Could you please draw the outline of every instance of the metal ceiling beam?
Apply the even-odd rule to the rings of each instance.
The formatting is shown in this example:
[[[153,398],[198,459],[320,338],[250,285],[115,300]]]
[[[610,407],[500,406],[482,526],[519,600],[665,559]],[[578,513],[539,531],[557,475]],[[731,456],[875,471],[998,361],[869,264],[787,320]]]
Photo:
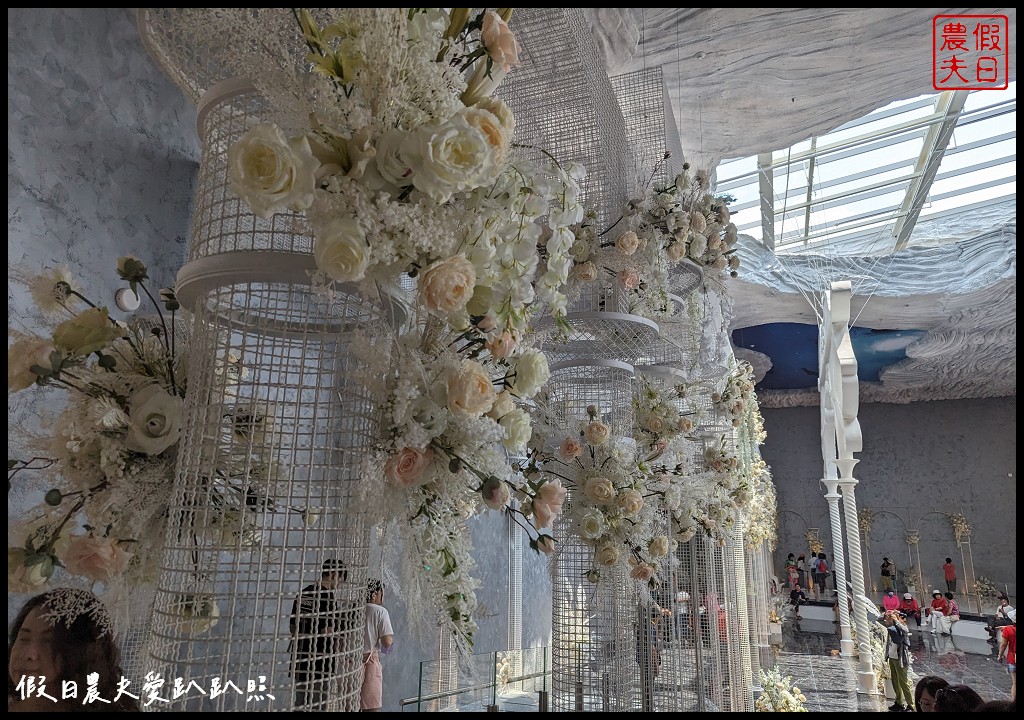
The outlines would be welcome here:
[[[899,251],[905,248],[909,240],[952,136],[969,93],[968,91],[959,90],[942,92],[936,104],[936,111],[944,116],[943,122],[930,126],[915,168],[916,179],[910,183],[900,211],[900,215],[893,229],[894,251]]]
[[[774,226],[775,222],[773,181],[772,152],[759,154],[757,158],[762,231],[762,243],[770,250],[774,251],[775,247],[774,238],[775,233]]]

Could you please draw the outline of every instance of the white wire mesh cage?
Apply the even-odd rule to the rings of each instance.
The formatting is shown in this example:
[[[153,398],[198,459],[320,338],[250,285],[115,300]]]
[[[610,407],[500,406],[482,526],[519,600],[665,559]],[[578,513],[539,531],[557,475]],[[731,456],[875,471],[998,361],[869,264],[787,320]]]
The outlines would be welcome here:
[[[190,262],[179,272],[177,298],[194,314],[185,425],[169,522],[168,547],[154,604],[153,628],[148,653],[154,673],[202,688],[224,687],[224,693],[174,692],[150,707],[165,710],[351,710],[358,709],[369,537],[359,483],[365,450],[376,440],[377,425],[372,407],[361,387],[346,380],[354,359],[349,346],[356,332],[398,317],[346,287],[338,288],[329,299],[310,288],[311,240],[292,215],[280,214],[263,221],[244,208],[228,187],[226,150],[232,142],[265,115],[266,105],[246,81],[231,81],[215,86],[200,104],[199,121],[203,153],[194,213]]]

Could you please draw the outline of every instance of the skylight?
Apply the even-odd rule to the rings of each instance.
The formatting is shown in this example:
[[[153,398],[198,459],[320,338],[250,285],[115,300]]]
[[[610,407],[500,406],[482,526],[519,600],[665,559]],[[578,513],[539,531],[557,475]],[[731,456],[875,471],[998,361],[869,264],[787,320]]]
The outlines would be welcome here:
[[[732,217],[740,231],[761,241],[779,253],[821,252],[827,247],[831,254],[886,254],[912,243],[913,230],[918,221],[967,211],[980,205],[1015,199],[1016,82],[1003,91],[944,92],[895,102],[823,135],[772,153],[722,161],[717,170],[717,192],[733,194]]]

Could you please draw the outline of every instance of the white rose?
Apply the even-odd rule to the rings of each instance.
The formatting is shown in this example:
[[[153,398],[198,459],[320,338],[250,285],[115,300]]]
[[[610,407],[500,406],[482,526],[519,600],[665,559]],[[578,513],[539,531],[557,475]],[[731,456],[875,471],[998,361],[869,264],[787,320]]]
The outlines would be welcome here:
[[[423,275],[420,282],[419,295],[421,304],[432,314],[441,317],[446,317],[463,310],[473,296],[476,279],[475,270],[472,263],[462,254],[432,264]]]
[[[688,252],[689,257],[694,260],[700,260],[703,255],[707,250],[707,238],[699,233],[692,233],[689,245]]]
[[[176,443],[180,435],[182,400],[169,394],[159,385],[151,384],[133,393],[128,400],[128,414],[131,422],[126,441],[128,449],[151,455],[160,454]]]
[[[314,228],[314,257],[318,268],[334,280],[340,282],[352,282],[360,280],[364,277],[369,261],[369,250],[365,235],[358,221],[354,218],[343,218],[333,219],[321,228]]]
[[[532,434],[531,420],[529,414],[519,408],[515,408],[501,417],[499,423],[505,431],[506,435],[501,444],[510,452],[517,453],[524,449]]]
[[[677,262],[686,257],[686,243],[677,241],[668,246],[667,251],[668,256],[673,262]]]
[[[603,513],[593,509],[585,513],[579,522],[580,536],[586,540],[596,540],[606,533],[607,527]]]
[[[439,205],[447,202],[453,193],[473,189],[485,183],[491,177],[495,163],[495,154],[483,132],[469,125],[460,115],[441,125],[424,126],[409,135],[403,143],[401,153],[404,161],[413,168],[413,185]]]
[[[592,421],[584,428],[584,436],[589,445],[600,445],[608,441],[610,437],[610,428],[599,421]]]
[[[429,447],[424,449],[406,447],[392,454],[386,462],[384,468],[386,478],[394,487],[409,488],[425,484],[433,479],[433,474],[430,470],[433,460],[433,453]]]
[[[699,211],[695,210],[690,213],[690,228],[694,233],[703,234],[707,227],[706,217]]]
[[[29,369],[33,366],[37,366],[47,369],[51,369],[51,354],[55,351],[55,347],[47,340],[35,336],[27,335],[18,338],[14,343],[9,346],[8,357],[8,385],[9,393],[16,392],[27,388],[35,383],[38,376]]]
[[[609,543],[598,548],[595,555],[595,559],[598,563],[607,567],[615,565],[619,559],[619,549],[614,545]]]
[[[639,247],[639,239],[636,233],[632,231],[627,231],[620,236],[616,241],[615,246],[624,256],[630,256],[634,254]]]
[[[511,140],[511,135],[506,130],[505,126],[499,117],[484,107],[482,102],[474,106],[462,110],[461,115],[468,125],[478,130],[490,145],[494,155],[494,160],[488,181],[493,181],[504,163],[506,154]]]
[[[665,428],[664,420],[659,416],[655,415],[649,415],[644,422],[646,429],[653,433],[657,434],[663,432]]]
[[[617,499],[617,504],[622,513],[627,516],[633,516],[640,512],[644,504],[644,499],[640,492],[632,488],[621,494]]]
[[[648,551],[652,557],[662,557],[667,556],[669,549],[669,539],[665,536],[657,536],[651,540],[648,546]]]
[[[582,444],[574,438],[566,438],[560,445],[558,453],[560,458],[564,461],[569,461],[581,456],[584,450]]]
[[[265,219],[280,211],[288,209],[298,211],[306,210],[314,200],[315,176],[319,163],[313,155],[305,136],[288,140],[280,128],[272,124],[261,124],[248,131],[228,149],[228,162],[231,187],[256,215]]]
[[[546,356],[538,350],[531,349],[519,357],[516,363],[513,390],[517,395],[523,398],[533,398],[550,377],[550,372]]]
[[[111,579],[120,575],[126,570],[133,554],[123,550],[115,538],[73,535],[61,559],[69,572],[100,582],[109,583]]]
[[[593,502],[600,505],[607,505],[613,503],[616,496],[614,487],[609,479],[598,476],[588,478],[584,486],[584,494]]]
[[[491,379],[480,363],[467,359],[462,361],[459,367],[451,371],[447,379],[447,401],[448,409],[454,414],[466,416],[479,416],[492,408],[496,396]]]
[[[377,153],[375,158],[378,171],[384,180],[398,187],[404,187],[412,184],[412,169],[402,156],[401,149],[407,135],[403,130],[393,129],[387,132],[378,140],[376,149]]]
[[[516,123],[514,115],[512,111],[505,102],[499,99],[487,97],[481,100],[474,106],[488,111],[497,117],[501,124],[507,136],[511,138],[514,134]]]

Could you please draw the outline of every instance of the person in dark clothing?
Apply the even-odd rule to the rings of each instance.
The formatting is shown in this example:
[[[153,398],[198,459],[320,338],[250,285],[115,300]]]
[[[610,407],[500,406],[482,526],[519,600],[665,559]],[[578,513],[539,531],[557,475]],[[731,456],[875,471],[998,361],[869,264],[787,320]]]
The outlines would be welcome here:
[[[800,620],[800,606],[806,602],[807,598],[798,583],[790,592],[790,603],[794,608],[795,619]]]
[[[655,680],[660,670],[660,654],[658,646],[657,625],[660,615],[660,610],[656,604],[652,603],[648,608],[642,604],[638,605],[638,613],[636,627],[636,659],[640,670],[642,697],[642,708],[644,712],[652,712]]]
[[[307,710],[327,710],[326,704],[334,684],[338,661],[338,645],[336,635],[341,631],[342,612],[334,591],[346,580],[347,570],[343,563],[337,560],[330,559],[323,562],[320,580],[316,583],[306,586],[294,600],[289,625],[293,640],[289,647],[292,658],[292,675],[296,690],[295,707]]]

